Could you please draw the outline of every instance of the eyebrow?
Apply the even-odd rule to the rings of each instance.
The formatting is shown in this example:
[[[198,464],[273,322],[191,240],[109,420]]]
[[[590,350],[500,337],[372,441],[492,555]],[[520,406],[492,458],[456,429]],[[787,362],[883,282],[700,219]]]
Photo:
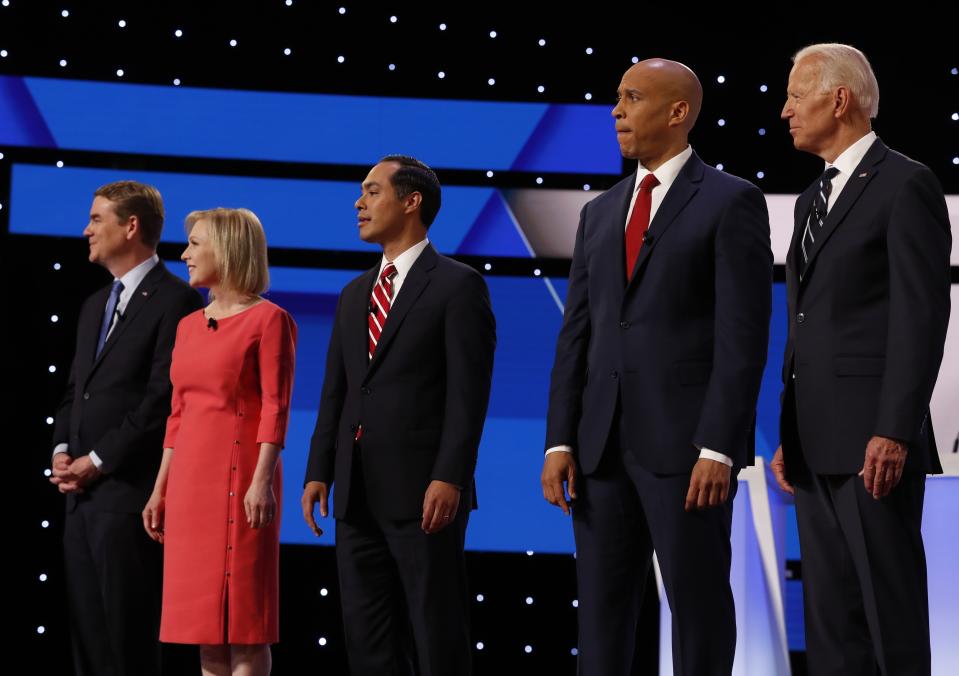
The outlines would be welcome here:
[[[368,182],[364,182],[362,185],[363,188],[368,189],[374,187],[380,187],[379,183],[374,181],[370,181]]]
[[[617,90],[617,95],[636,94],[640,94],[641,96],[641,91],[637,89],[633,88],[626,88],[621,90]]]

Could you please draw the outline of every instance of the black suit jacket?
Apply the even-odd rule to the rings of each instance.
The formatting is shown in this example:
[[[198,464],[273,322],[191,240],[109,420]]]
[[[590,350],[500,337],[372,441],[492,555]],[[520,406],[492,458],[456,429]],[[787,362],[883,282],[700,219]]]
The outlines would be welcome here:
[[[320,404],[305,479],[336,485],[334,516],[344,518],[348,503],[355,452],[362,453],[363,473],[370,511],[380,519],[421,519],[425,490],[433,479],[455,484],[470,492],[490,391],[495,339],[495,323],[484,278],[473,269],[439,254],[428,244],[411,268],[393,304],[372,361],[368,357],[368,308],[379,265],[353,280],[340,295],[329,346]],[[354,432],[362,423],[362,440],[354,451]]]
[[[129,301],[122,319],[118,319],[98,358],[95,353],[104,311],[111,287],[107,286],[91,295],[83,304],[79,317],[75,353],[66,391],[56,414],[53,444],[69,443],[69,454],[75,458],[95,451],[103,463],[101,476],[81,494],[68,494],[67,509],[73,509],[80,500],[102,511],[140,513],[152,491],[162,453],[162,444],[172,393],[169,370],[177,325],[181,317],[203,306],[201,296],[159,262],[144,278]]]
[[[800,458],[818,474],[852,474],[861,470],[868,441],[874,434],[897,439],[908,444],[907,468],[924,472],[942,472],[929,417],[929,404],[941,361],[950,309],[950,267],[951,231],[942,188],[929,168],[893,151],[877,138],[830,209],[801,280],[797,271],[800,241],[818,180],[798,198],[795,209],[795,229],[786,265],[789,327],[783,370],[784,384],[792,386],[794,407],[784,406],[781,429],[784,454]]]
[[[699,456],[698,445],[731,456],[737,468],[753,462],[754,452],[755,407],[766,357],[771,303],[772,265],[768,217],[764,197],[754,185],[705,165],[694,153],[683,167],[652,220],[631,281],[626,284],[624,230],[636,175],[630,176],[584,206],[577,231],[562,329],[559,335],[551,381],[546,446],[571,445],[583,472],[589,474],[599,466],[619,399],[625,423],[623,441],[649,471],[665,473],[689,472]]]

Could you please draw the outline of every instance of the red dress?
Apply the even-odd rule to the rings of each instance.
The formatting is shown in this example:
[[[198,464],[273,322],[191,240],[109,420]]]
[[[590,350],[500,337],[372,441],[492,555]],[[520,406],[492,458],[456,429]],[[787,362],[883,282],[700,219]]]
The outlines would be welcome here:
[[[160,641],[175,643],[208,644],[262,644],[278,642],[278,581],[279,535],[282,474],[278,459],[274,487],[278,510],[270,526],[253,530],[246,521],[243,500],[252,480],[262,441],[284,446],[293,380],[296,326],[289,314],[274,304],[264,300],[241,313],[218,320],[216,329],[209,327],[202,310],[186,316],[179,322],[170,372],[173,385],[172,409],[163,446],[174,449],[168,477],[164,529],[164,578]]]

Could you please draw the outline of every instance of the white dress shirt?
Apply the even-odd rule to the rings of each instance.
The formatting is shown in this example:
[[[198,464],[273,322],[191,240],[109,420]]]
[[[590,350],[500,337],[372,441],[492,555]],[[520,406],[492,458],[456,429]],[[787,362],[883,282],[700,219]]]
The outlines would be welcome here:
[[[407,249],[392,261],[389,261],[384,254],[382,258],[377,279],[382,272],[386,265],[392,262],[396,268],[397,273],[392,282],[393,288],[393,299],[397,298],[404,281],[412,267],[422,252],[429,244],[428,238],[425,239]]]

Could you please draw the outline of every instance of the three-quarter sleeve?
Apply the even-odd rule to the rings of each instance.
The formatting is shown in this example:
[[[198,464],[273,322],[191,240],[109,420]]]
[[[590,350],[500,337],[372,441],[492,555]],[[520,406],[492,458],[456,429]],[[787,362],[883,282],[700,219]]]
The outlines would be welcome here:
[[[181,335],[186,317],[180,319],[177,326],[169,371],[169,377],[172,383],[171,411],[166,424],[166,430],[163,443],[163,448],[175,448],[176,439],[180,427],[183,404],[183,397],[182,386],[178,386],[174,379],[173,374],[177,358],[177,344],[182,346]]]
[[[271,443],[283,448],[288,425],[295,366],[296,325],[291,316],[278,307],[275,312],[270,313],[265,319],[258,350],[258,360],[260,379],[261,402],[260,419],[257,434],[256,444]]]

